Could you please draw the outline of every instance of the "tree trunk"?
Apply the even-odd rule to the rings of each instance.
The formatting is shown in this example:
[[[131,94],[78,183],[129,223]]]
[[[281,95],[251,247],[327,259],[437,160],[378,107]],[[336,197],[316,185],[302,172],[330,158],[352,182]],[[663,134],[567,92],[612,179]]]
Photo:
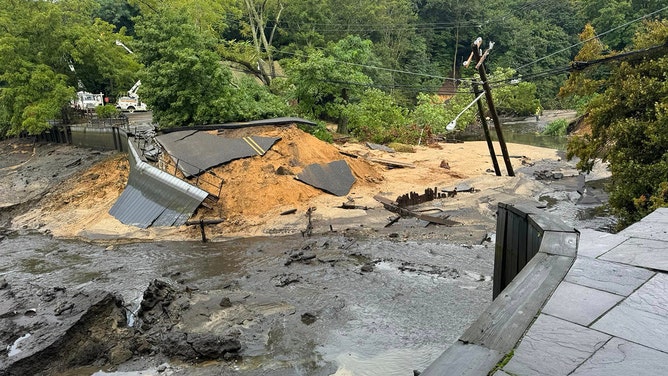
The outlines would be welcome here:
[[[337,128],[337,133],[342,134],[349,134],[347,126],[348,122],[348,118],[343,113],[343,111],[341,111],[338,121]],[[343,100],[343,104],[345,107],[348,103],[348,98],[349,100],[347,88],[343,88],[341,92],[341,96]]]

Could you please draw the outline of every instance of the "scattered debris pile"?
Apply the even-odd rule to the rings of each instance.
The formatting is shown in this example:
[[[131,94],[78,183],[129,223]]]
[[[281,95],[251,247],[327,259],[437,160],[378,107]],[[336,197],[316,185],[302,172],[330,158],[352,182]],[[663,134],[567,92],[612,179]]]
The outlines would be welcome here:
[[[220,198],[215,206],[209,209],[200,210],[196,216],[208,218],[227,218],[226,225],[244,226],[246,218],[256,216],[278,215],[286,210],[297,209],[301,212],[307,210],[309,200],[322,194],[322,190],[296,179],[297,175],[302,177],[310,164],[341,166],[341,170],[350,170],[345,176],[343,188],[333,194],[341,194],[347,185],[374,185],[382,181],[382,176],[373,164],[363,159],[352,158],[342,155],[336,147],[318,139],[294,126],[285,127],[263,126],[257,127],[220,131],[221,135],[230,138],[240,138],[254,135],[280,139],[264,155],[235,160],[210,169],[208,174],[199,176],[199,180],[219,179],[223,182]],[[217,182],[213,180],[211,186],[215,186]],[[204,190],[206,185],[199,184]]]
[[[431,223],[439,224],[449,226],[453,226],[459,223],[449,219],[449,216],[442,217],[435,215],[424,214],[408,208],[399,206],[397,203],[379,195],[375,195],[374,199],[383,204],[384,208],[399,215],[390,221],[386,226],[387,227],[391,225],[402,217],[409,216]]]
[[[397,205],[400,207],[405,208],[409,206],[417,205],[440,198],[446,198],[448,194],[442,194],[438,192],[438,188],[431,189],[431,188],[425,189],[425,194],[421,195],[415,192],[411,192],[398,197],[396,200]]]

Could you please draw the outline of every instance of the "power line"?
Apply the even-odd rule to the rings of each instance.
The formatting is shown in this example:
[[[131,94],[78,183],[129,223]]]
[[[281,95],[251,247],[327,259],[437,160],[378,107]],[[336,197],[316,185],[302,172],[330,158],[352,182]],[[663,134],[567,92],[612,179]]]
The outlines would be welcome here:
[[[440,87],[415,86],[409,85],[401,85],[393,84],[393,85],[369,83],[340,80],[316,79],[316,81],[328,83],[368,87],[382,89],[393,89],[405,91],[431,93],[437,93],[449,95],[464,94],[469,94],[473,92],[470,90],[440,91]],[[253,73],[248,70],[229,67],[230,70],[242,73]],[[272,78],[289,78],[287,75],[273,75]]]
[[[444,80],[449,80],[457,82],[462,81],[471,81],[471,79],[458,79],[430,74],[413,72],[409,71],[387,68],[363,64],[355,63],[332,59],[332,61],[343,64],[384,71],[395,73],[405,74],[439,79]],[[308,58],[309,56],[305,54],[294,53],[285,51],[278,51],[281,53],[295,56],[300,57],[304,57]]]
[[[668,5],[666,7],[642,16],[611,29],[584,40],[565,48],[561,49],[550,54],[515,68],[518,72],[521,69],[539,62],[555,55],[571,49],[574,47],[578,46],[592,40],[599,38],[604,35],[608,34],[619,29],[627,26],[656,14],[664,11],[668,9]]]
[[[588,61],[574,61],[571,65],[557,67],[525,75],[520,75],[507,79],[494,81],[490,81],[490,84],[506,84],[511,81],[516,79],[527,80],[531,81],[537,78],[570,72],[577,70],[581,70],[591,66],[605,63],[614,60],[618,60],[627,59],[634,56],[642,54],[646,54],[656,50],[668,47],[668,42],[661,45],[657,45],[642,49],[634,50],[625,52],[610,56]]]

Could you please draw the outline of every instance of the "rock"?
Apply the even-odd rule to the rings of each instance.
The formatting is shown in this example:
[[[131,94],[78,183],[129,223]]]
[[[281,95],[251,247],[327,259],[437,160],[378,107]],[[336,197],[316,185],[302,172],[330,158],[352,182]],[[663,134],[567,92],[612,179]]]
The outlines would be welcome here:
[[[41,302],[38,310],[27,309],[37,303],[37,292],[31,293],[28,299],[16,296],[9,297],[8,303],[27,314],[3,318],[0,322],[0,343],[11,343],[19,337],[25,336],[21,342],[20,353],[12,357],[0,360],[0,374],[6,375],[61,374],[64,370],[84,366],[95,366],[101,368],[112,365],[112,360],[121,362],[129,360],[133,355],[128,346],[121,344],[125,335],[128,331],[125,321],[125,313],[118,298],[111,294],[100,291],[79,290],[70,293],[51,302]],[[56,307],[66,308],[57,319],[52,312],[59,311]]]
[[[364,272],[372,272],[374,269],[374,264],[372,263],[367,263],[361,267],[361,271]]]
[[[300,282],[302,279],[302,277],[298,275],[292,273],[288,273],[286,274],[279,275],[272,278],[275,280],[274,285],[277,287],[284,287],[290,284]]]
[[[277,175],[294,175],[294,172],[292,171],[288,168],[284,166],[279,166],[275,171]]]
[[[316,321],[317,320],[317,316],[311,313],[307,312],[301,315],[301,321],[306,325],[310,325]]]
[[[8,288],[9,284],[8,283],[4,277],[3,277],[1,278],[0,279],[0,290]]]
[[[116,345],[110,350],[109,355],[109,361],[113,364],[120,364],[129,360],[133,357],[133,352],[127,348],[121,345]]]
[[[168,303],[174,300],[175,290],[171,287],[166,282],[159,280],[155,279],[148,287],[145,291],[143,295],[143,299],[141,303],[141,307],[140,311],[146,311],[150,310],[158,304],[158,303],[163,302]]]
[[[217,335],[209,333],[194,333],[168,332],[161,343],[162,350],[166,355],[176,357],[190,361],[200,361],[220,359],[224,359],[225,355],[229,353],[238,353],[241,348],[241,344],[238,338],[238,333],[234,333],[222,335]]]
[[[448,162],[444,160],[442,160],[439,167],[442,168],[450,170],[449,169],[451,168]]]
[[[222,298],[219,304],[221,307],[226,308],[232,307],[232,303],[229,297],[226,297]]]

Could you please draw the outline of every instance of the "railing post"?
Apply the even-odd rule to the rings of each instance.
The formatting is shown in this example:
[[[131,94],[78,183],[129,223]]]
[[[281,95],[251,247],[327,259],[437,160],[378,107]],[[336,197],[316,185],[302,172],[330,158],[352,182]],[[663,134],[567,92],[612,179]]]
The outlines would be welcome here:
[[[499,202],[497,209],[497,220],[496,237],[493,282],[493,299],[495,299],[504,288],[503,277],[505,273],[505,257],[507,248],[506,239],[506,234],[508,211],[505,204]]]

